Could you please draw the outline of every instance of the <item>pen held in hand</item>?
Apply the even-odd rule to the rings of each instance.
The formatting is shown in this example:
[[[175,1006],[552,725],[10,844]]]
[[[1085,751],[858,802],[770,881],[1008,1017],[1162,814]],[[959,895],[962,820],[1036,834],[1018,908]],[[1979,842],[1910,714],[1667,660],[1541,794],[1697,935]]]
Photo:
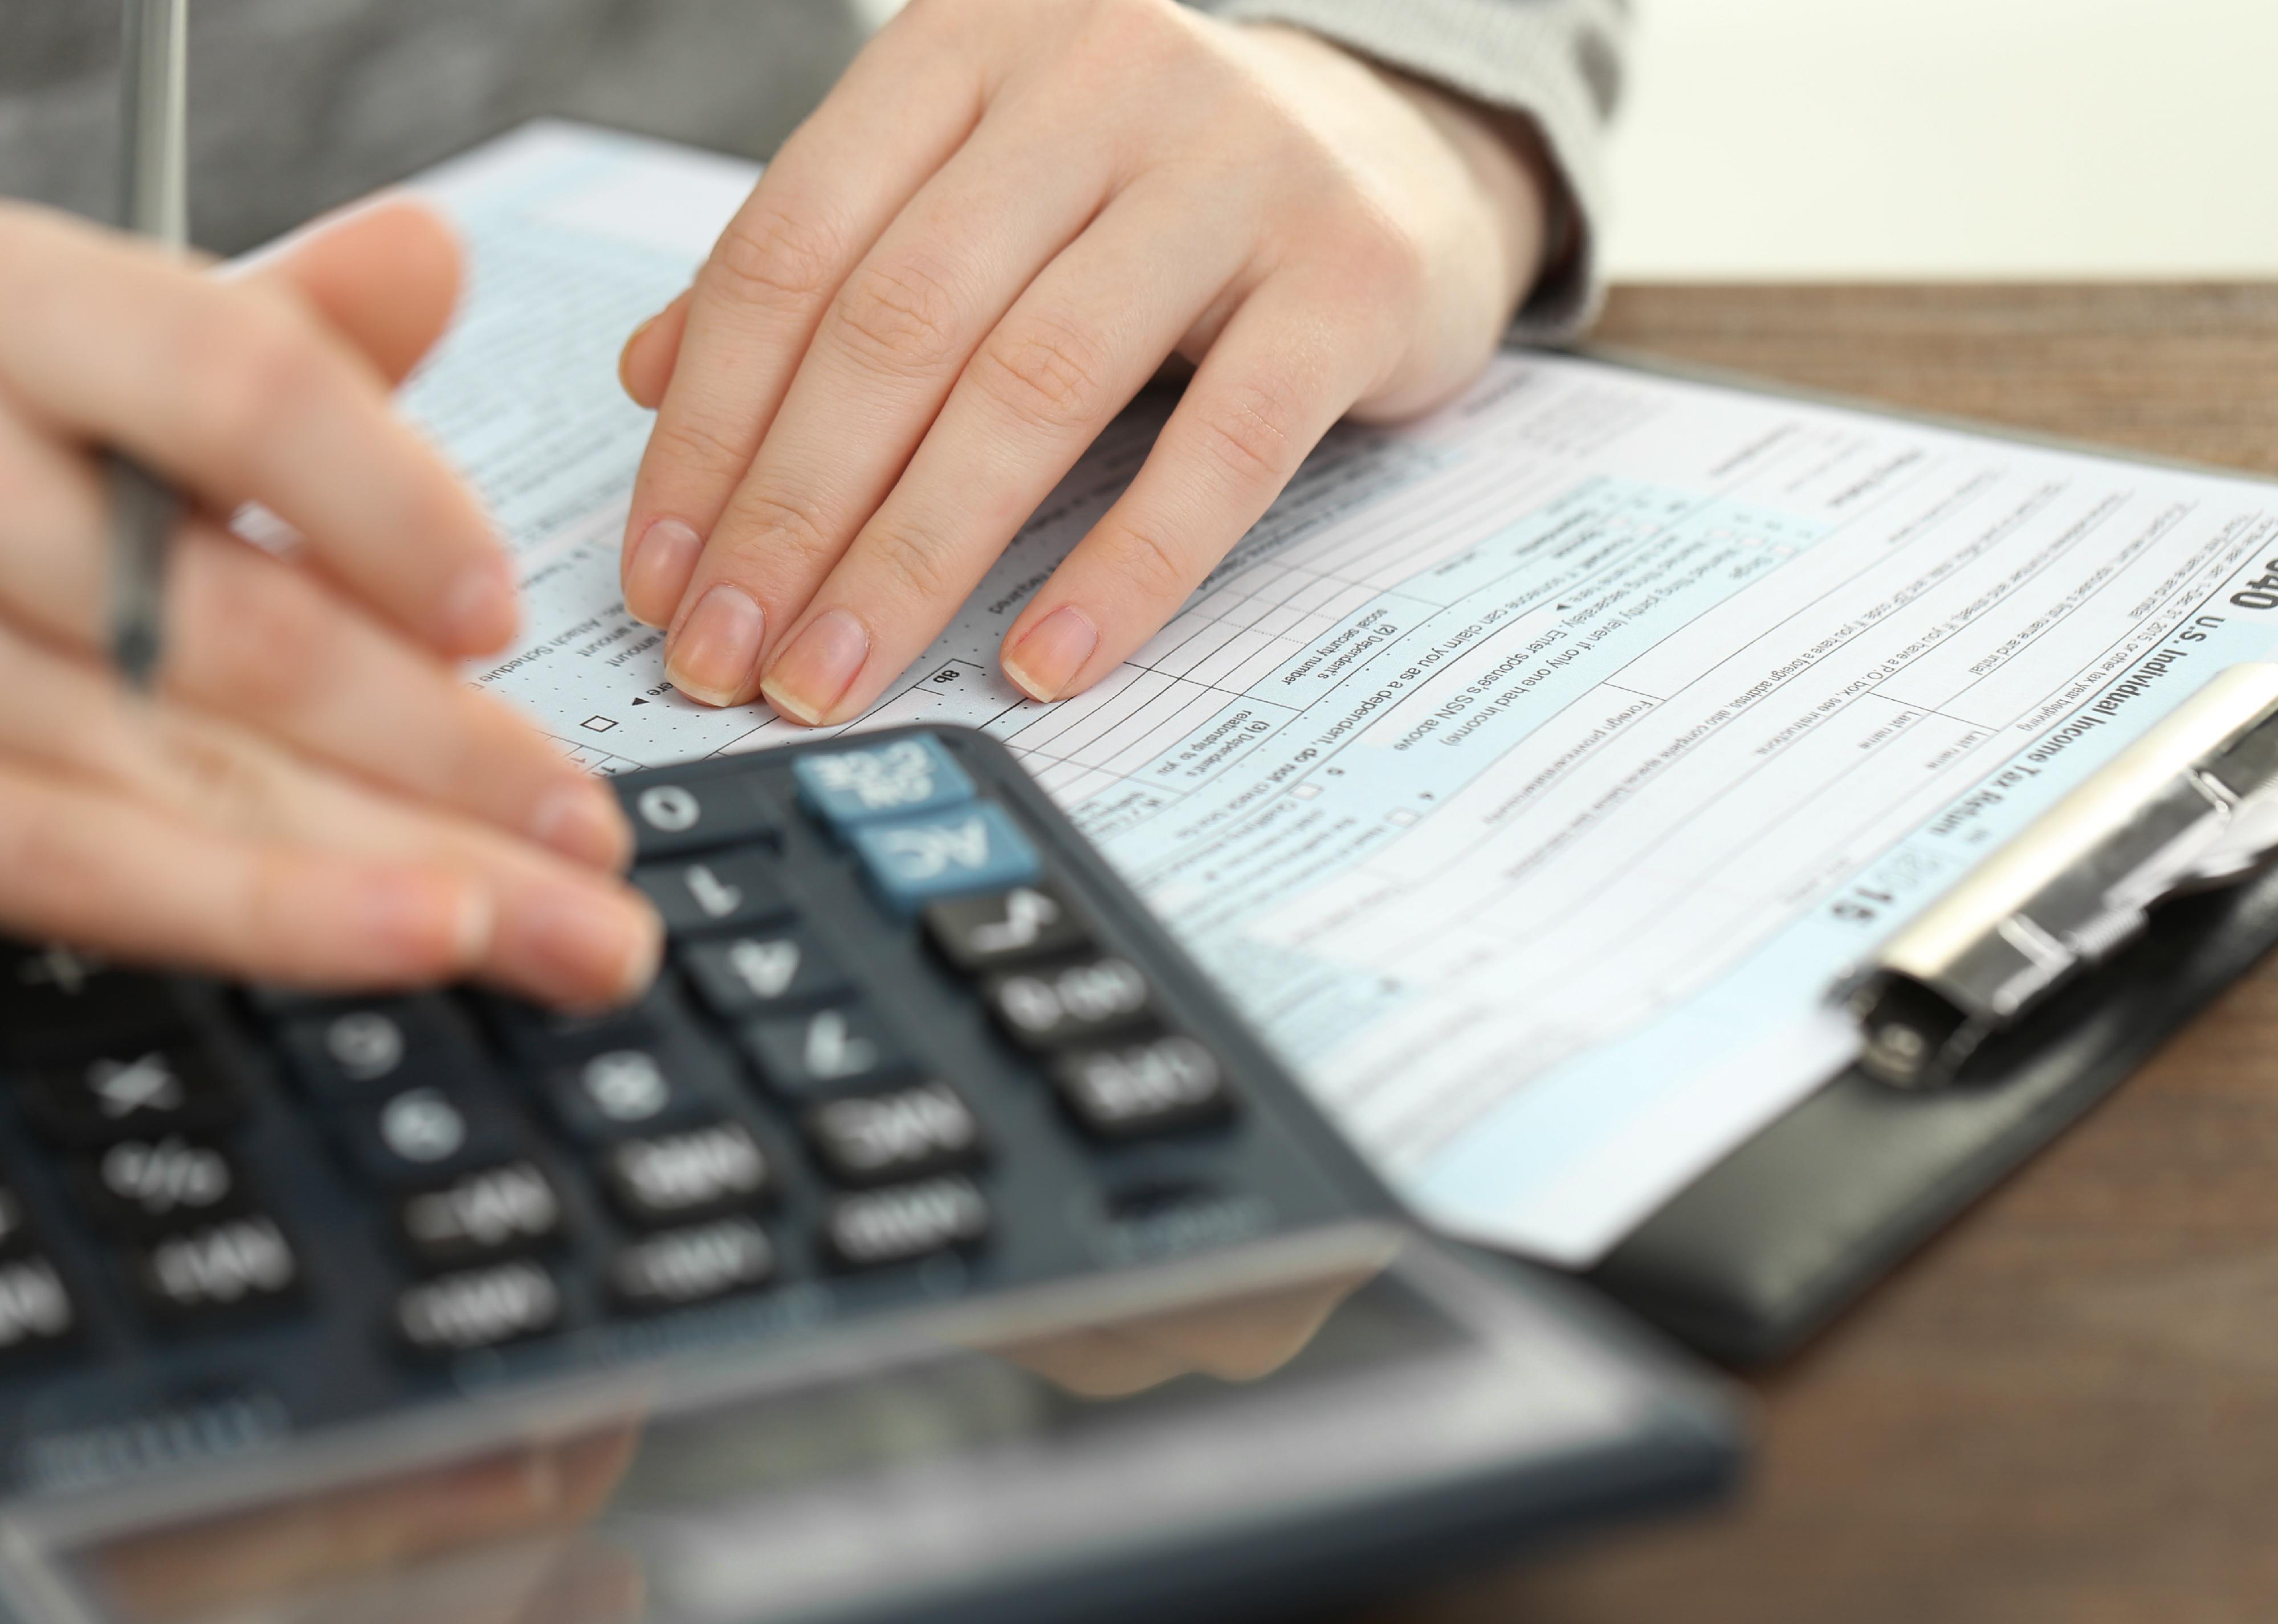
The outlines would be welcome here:
[[[187,241],[186,108],[187,0],[123,0],[121,78],[122,217],[126,227],[179,250]],[[111,511],[111,601],[109,632],[112,658],[125,677],[137,690],[149,690],[162,654],[163,604],[167,542],[181,511],[180,499],[162,480],[133,461],[115,452],[105,460],[105,484]]]

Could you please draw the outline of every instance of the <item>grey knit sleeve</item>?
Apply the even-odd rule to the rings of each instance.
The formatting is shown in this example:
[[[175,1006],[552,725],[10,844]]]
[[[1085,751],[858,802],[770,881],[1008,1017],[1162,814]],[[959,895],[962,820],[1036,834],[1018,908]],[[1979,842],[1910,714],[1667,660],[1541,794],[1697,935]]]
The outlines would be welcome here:
[[[1589,324],[1602,295],[1596,248],[1607,203],[1601,141],[1620,96],[1630,0],[1191,0],[1201,8],[1232,20],[1288,22],[1485,104],[1520,113],[1532,122],[1564,189],[1553,203],[1551,271],[1524,308],[1512,332],[1517,338],[1552,340],[1572,336]]]

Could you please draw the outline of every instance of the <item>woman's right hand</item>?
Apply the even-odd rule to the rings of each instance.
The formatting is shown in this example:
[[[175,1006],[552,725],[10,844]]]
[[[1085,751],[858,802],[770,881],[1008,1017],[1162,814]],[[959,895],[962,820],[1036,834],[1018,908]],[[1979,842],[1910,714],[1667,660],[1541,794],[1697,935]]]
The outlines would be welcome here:
[[[391,408],[390,389],[442,331],[456,289],[456,251],[440,223],[408,202],[363,209],[241,275],[217,274],[50,212],[0,203],[0,932],[314,989],[409,987],[469,976],[555,1003],[593,1006],[632,996],[654,974],[660,934],[653,911],[616,877],[630,836],[613,797],[506,706],[463,684],[454,662],[506,644],[516,621],[512,568],[470,495]],[[111,590],[100,447],[117,447],[178,485],[196,510],[173,544],[158,688],[146,699],[124,687],[103,652]],[[305,538],[286,559],[233,538],[216,519],[250,499],[271,508]]]

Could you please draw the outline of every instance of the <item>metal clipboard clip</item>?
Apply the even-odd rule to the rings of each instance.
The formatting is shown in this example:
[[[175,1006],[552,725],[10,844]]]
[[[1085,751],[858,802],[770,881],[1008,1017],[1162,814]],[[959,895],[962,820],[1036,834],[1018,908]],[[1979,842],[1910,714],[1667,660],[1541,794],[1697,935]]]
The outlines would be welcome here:
[[[2157,903],[2187,892],[2239,882],[2278,858],[2278,664],[2232,666],[1968,875],[1957,887],[1889,940],[1838,992],[1862,1029],[1861,1068],[1881,1082],[1912,1090],[1941,1087],[1984,1039],[2014,1022],[2062,981],[2107,957],[2138,934]]]

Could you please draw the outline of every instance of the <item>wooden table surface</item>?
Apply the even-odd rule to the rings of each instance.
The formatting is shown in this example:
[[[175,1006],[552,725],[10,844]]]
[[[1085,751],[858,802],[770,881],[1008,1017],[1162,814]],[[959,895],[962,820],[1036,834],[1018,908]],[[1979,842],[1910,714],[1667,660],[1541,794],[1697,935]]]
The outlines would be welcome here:
[[[2278,1620],[2278,958],[2238,986],[2083,1125],[1953,1227],[1796,1360],[1749,1384],[1760,1401],[1761,1453],[1751,1483],[1724,1509],[1469,1580],[1367,1615],[1366,1624],[1976,1624],[1986,1620],[2206,1624]],[[1601,335],[1610,343],[1821,388],[2242,469],[2278,474],[2278,286],[1779,288],[1634,287],[1617,293]]]

